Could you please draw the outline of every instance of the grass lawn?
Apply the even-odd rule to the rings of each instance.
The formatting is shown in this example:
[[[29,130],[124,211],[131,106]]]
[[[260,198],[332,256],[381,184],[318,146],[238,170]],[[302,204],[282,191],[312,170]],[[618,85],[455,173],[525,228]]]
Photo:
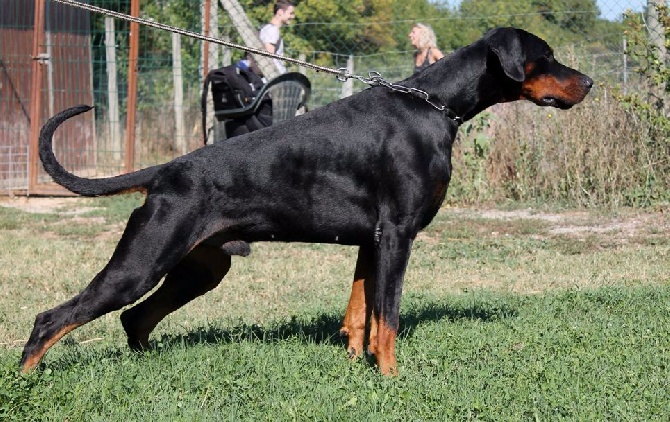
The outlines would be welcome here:
[[[86,285],[107,261],[122,231],[124,219],[142,198],[134,197],[89,200],[1,199],[0,207],[0,419],[33,420],[354,420],[670,420],[670,213],[666,210],[570,211],[443,209],[430,227],[417,238],[407,274],[401,311],[401,330],[397,345],[400,376],[389,380],[378,375],[371,359],[347,360],[343,341],[337,334],[347,300],[357,250],[330,245],[256,244],[249,258],[233,258],[233,269],[218,288],[168,317],[152,335],[153,350],[139,355],[128,351],[116,311],[74,331],[50,350],[39,369],[28,375],[17,375],[18,360],[36,314],[70,298]]]

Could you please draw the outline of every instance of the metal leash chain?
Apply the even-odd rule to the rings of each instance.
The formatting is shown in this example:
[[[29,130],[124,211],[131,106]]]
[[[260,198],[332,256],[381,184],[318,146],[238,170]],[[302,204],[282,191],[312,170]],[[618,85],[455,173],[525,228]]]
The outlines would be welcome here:
[[[371,86],[383,86],[395,91],[409,94],[422,99],[438,110],[447,113],[449,118],[460,124],[462,120],[443,105],[439,105],[431,101],[428,93],[420,89],[394,84],[384,79],[379,72],[371,71],[368,78],[350,73],[346,68],[334,69],[279,55],[262,50],[203,35],[195,32],[186,30],[149,20],[113,11],[73,0],[53,0],[53,1],[88,11],[105,15],[119,19],[132,22],[201,40],[252,53],[288,62],[312,69],[318,72],[323,72],[336,75],[337,79],[343,82],[349,79],[355,79]]]
[[[450,118],[458,123],[462,122],[462,118],[456,115],[444,105],[441,105],[431,101],[430,96],[427,92],[417,88],[408,87],[392,83],[384,79],[379,72],[373,71],[369,72],[369,77],[367,78],[360,76],[348,74],[346,72],[346,68],[341,68],[337,79],[343,82],[349,78],[356,79],[366,84],[373,86],[383,86],[393,91],[409,94],[422,99],[439,111],[452,114]]]

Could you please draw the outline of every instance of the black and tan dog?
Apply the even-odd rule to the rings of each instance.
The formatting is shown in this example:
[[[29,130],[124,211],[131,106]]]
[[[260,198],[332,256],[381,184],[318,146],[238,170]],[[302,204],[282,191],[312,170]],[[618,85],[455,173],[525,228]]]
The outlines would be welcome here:
[[[451,149],[459,125],[493,104],[524,99],[539,105],[567,109],[583,100],[594,82],[588,77],[556,61],[548,44],[530,33],[512,28],[498,28],[399,84],[428,92],[432,104],[418,97],[379,86],[263,130],[203,148],[165,164],[107,179],[83,179],[67,172],[52,154],[52,134],[63,121],[91,109],[86,105],[69,109],[52,118],[41,131],[39,153],[46,171],[63,187],[85,196],[111,195],[137,190],[147,193],[145,204],[134,211],[110,261],[78,296],[38,316],[20,362],[23,372],[35,367],[50,347],[71,330],[140,299],[165,277],[163,284],[149,298],[122,313],[121,318],[131,348],[147,348],[149,335],[163,317],[216,286],[230,269],[231,255],[247,255],[250,242],[264,241],[333,243],[360,246],[352,291],[341,332],[348,336],[349,356],[359,356],[366,342],[383,374],[396,374],[395,342],[399,324],[399,306],[405,270],[416,234],[432,221],[444,198],[451,175]]]

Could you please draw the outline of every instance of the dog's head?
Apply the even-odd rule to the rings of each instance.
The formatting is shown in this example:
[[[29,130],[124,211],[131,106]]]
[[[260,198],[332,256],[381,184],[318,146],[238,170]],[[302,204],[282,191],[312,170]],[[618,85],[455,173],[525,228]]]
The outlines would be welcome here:
[[[576,70],[562,64],[554,58],[553,51],[545,41],[534,35],[523,30],[512,28],[498,28],[488,32],[485,37],[488,43],[492,66],[499,66],[510,82],[506,100],[526,99],[540,106],[551,106],[563,109],[568,109],[583,100],[590,90],[593,84],[592,79]]]

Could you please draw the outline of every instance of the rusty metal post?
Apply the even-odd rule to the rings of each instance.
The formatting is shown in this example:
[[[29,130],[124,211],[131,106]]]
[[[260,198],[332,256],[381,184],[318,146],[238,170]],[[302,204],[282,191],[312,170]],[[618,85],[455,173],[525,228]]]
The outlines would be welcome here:
[[[211,0],[205,0],[204,5],[204,12],[203,35],[209,36],[210,32],[211,8]],[[208,43],[202,43],[203,55],[203,81],[206,76],[209,70],[209,48]]]
[[[43,65],[42,61],[45,57],[42,48],[44,47],[45,31],[44,19],[45,7],[45,0],[35,0],[34,25],[33,31],[32,68],[30,111],[30,123],[28,183],[28,194],[34,190],[38,182],[38,145],[41,122],[42,97],[41,92],[43,76]]]
[[[128,100],[126,124],[125,157],[125,172],[128,173],[134,171],[135,147],[135,129],[136,123],[137,89],[138,57],[140,29],[139,24],[135,22],[130,22],[130,39],[128,89]],[[131,0],[131,16],[139,17],[140,7],[140,0]]]

